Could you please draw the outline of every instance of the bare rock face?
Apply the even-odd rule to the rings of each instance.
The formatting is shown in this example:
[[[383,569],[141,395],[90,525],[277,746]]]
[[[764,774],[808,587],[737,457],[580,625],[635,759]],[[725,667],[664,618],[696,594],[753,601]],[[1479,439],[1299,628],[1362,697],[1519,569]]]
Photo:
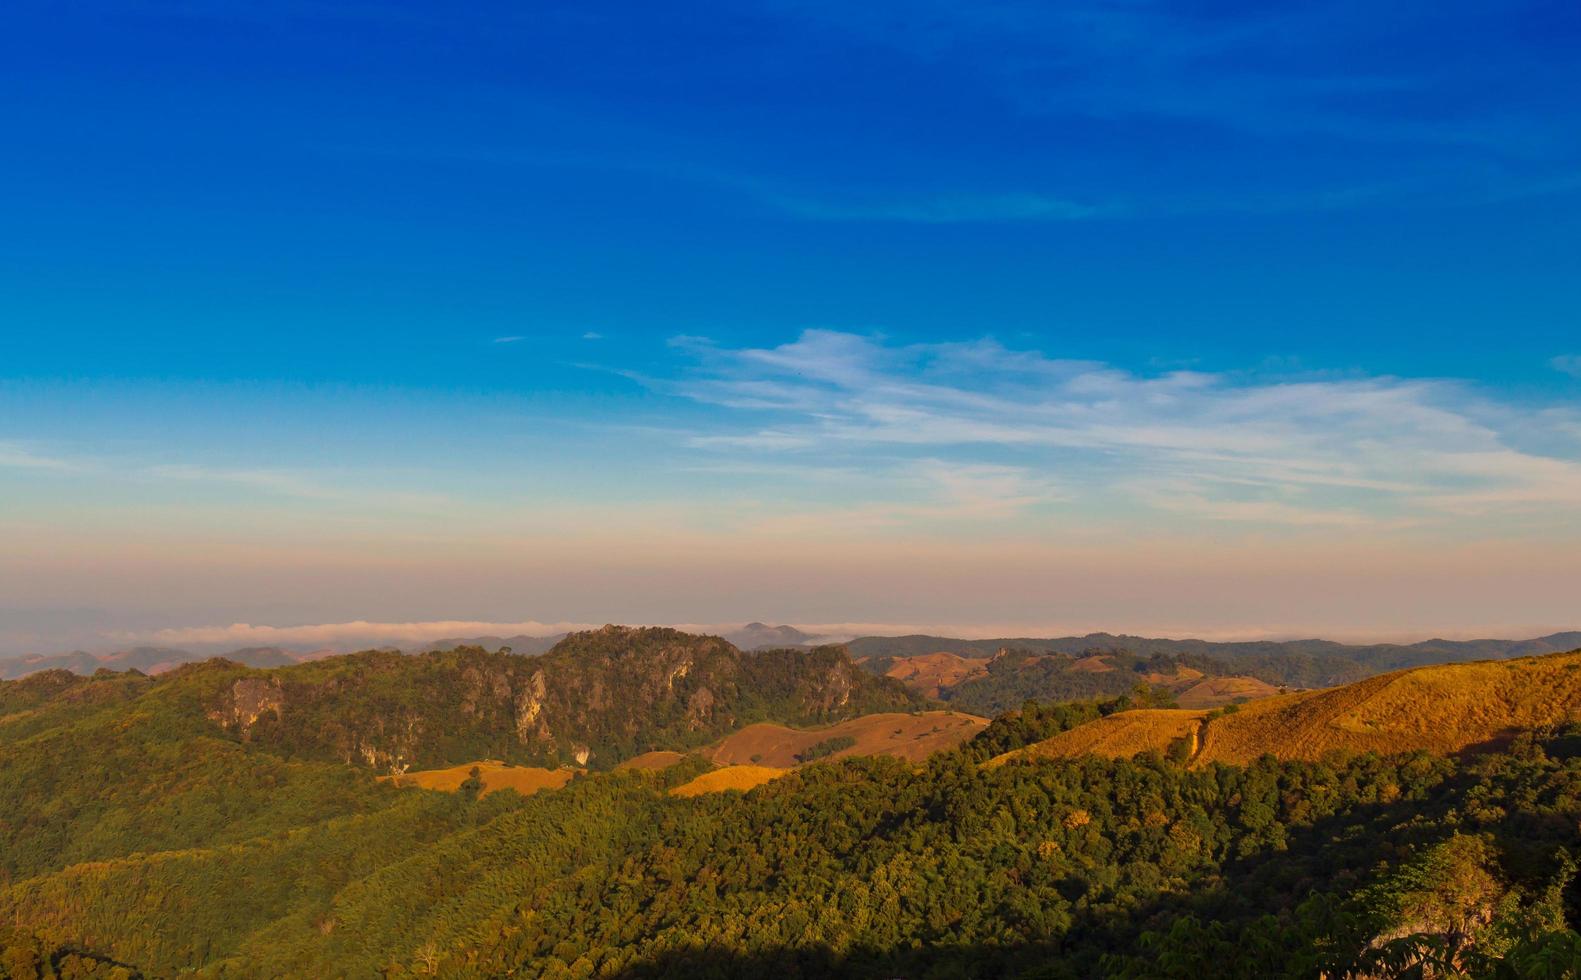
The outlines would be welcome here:
[[[279,678],[243,678],[235,681],[230,690],[219,706],[209,712],[209,718],[227,727],[240,729],[244,735],[258,719],[267,713],[273,713],[277,721],[284,720],[284,695]]]
[[[848,666],[841,664],[830,669],[827,679],[824,706],[824,711],[833,711],[843,708],[849,704],[855,686],[854,679]]]
[[[700,687],[687,699],[687,710],[689,721],[689,729],[694,731],[706,728],[709,720],[713,715],[716,699],[712,692],[706,687]]]
[[[387,720],[382,718],[375,720],[372,729],[356,741],[354,747],[345,753],[346,762],[360,761],[375,769],[387,769],[392,773],[405,772],[421,747],[423,727],[421,718],[408,713],[400,717]]]
[[[547,684],[544,672],[540,669],[534,672],[524,689],[515,698],[515,728],[518,739],[525,744],[535,738],[546,741],[553,737],[545,718],[542,714],[547,693]]]

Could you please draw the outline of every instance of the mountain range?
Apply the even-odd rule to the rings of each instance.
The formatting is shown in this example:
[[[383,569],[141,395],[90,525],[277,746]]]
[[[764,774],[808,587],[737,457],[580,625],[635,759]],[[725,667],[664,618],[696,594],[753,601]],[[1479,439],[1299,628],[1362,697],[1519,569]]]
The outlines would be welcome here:
[[[654,977],[1226,977],[1563,976],[1581,960],[1580,910],[1571,884],[1581,845],[1581,651],[1406,668],[1340,687],[1262,696],[1213,708],[1173,708],[1159,668],[1199,654],[1016,650],[969,658],[1143,682],[1120,696],[1025,703],[990,720],[945,709],[900,681],[855,664],[841,645],[746,652],[721,638],[617,626],[572,634],[535,656],[467,646],[414,654],[378,649],[263,669],[220,658],[162,671],[49,669],[0,684],[0,976],[42,978],[411,976]]]
[[[1251,675],[1261,669],[1270,683],[1320,686],[1358,679],[1368,673],[1425,663],[1535,655],[1581,647],[1581,630],[1528,639],[1429,640],[1418,643],[1353,645],[1321,640],[1233,642],[1154,638],[1104,633],[1054,638],[968,639],[917,634],[900,636],[860,636],[845,642],[852,658],[883,674],[898,660],[941,653],[984,662],[1005,649],[1072,656],[1106,652],[1125,652],[1145,657],[1155,655],[1216,658]],[[276,646],[233,649],[205,647],[201,651],[159,646],[139,646],[102,655],[81,651],[0,658],[0,679],[14,679],[41,670],[64,669],[85,675],[101,668],[155,672],[217,655],[249,666],[270,667],[353,651],[358,647]],[[545,653],[567,634],[485,636],[445,638],[405,648],[405,652],[416,653],[470,646],[526,654]],[[721,633],[722,637],[741,650],[817,645],[829,639],[791,626],[753,622]]]

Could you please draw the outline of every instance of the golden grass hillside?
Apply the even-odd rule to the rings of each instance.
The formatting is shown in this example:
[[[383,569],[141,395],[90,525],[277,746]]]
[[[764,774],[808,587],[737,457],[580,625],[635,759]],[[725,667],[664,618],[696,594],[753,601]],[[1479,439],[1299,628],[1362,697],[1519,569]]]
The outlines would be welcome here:
[[[1202,679],[1205,675],[1200,670],[1184,666],[1178,666],[1174,672],[1167,674],[1155,671],[1142,675],[1142,679],[1149,683],[1164,685],[1176,689]]]
[[[803,730],[766,722],[745,727],[700,752],[714,764],[723,767],[676,788],[676,795],[691,796],[730,789],[748,790],[801,764],[797,755],[831,738],[851,738],[854,744],[819,758],[833,759],[856,755],[886,755],[917,762],[938,750],[952,748],[971,738],[987,724],[987,719],[955,711],[932,711],[915,714],[885,713],[864,716],[823,728]],[[456,792],[476,765],[484,782],[484,794],[511,787],[526,796],[541,789],[561,789],[573,776],[576,770],[507,766],[493,759],[441,769],[413,772],[397,777],[380,777],[404,786]],[[685,759],[682,753],[672,751],[650,751],[617,764],[616,770],[662,770]]]
[[[1278,688],[1258,679],[1249,677],[1216,677],[1199,681],[1176,694],[1176,701],[1184,709],[1213,708],[1243,700],[1250,701],[1278,695]]]
[[[1095,755],[1113,758],[1128,758],[1149,749],[1165,749],[1175,738],[1192,738],[1207,712],[1175,709],[1139,709],[1114,714],[1076,727],[1045,740],[997,757],[987,763],[992,767],[1016,758],[1070,758],[1086,755]]]
[[[1193,766],[1221,762],[1242,765],[1268,752],[1282,759],[1317,759],[1332,751],[1393,753],[1420,750],[1446,754],[1496,744],[1522,730],[1543,727],[1581,718],[1581,651],[1530,658],[1430,666],[1385,674],[1342,687],[1270,697],[1241,706],[1237,712],[1208,720],[1206,710],[1156,709],[1121,712],[996,758],[991,765],[1015,758],[1060,758],[1091,754],[1124,758],[1149,749],[1165,751],[1175,739],[1192,738]]]
[[[1422,667],[1373,677],[1344,687],[1276,697],[1245,705],[1237,712],[1207,725],[1197,762],[1239,762],[1270,752],[1281,758],[1315,759],[1333,750],[1388,753],[1421,749],[1446,754],[1505,739],[1515,732],[1569,721],[1581,710],[1581,651],[1540,657]]]
[[[909,688],[929,698],[940,698],[944,688],[952,687],[970,678],[985,674],[989,660],[985,658],[965,658],[947,651],[900,659],[887,672],[886,676],[899,680]]]
[[[745,792],[787,774],[789,770],[765,766],[749,765],[733,765],[707,772],[671,790],[671,795],[679,797],[690,797],[733,790]]]
[[[886,755],[917,762],[938,750],[951,748],[971,738],[987,724],[986,719],[956,711],[929,711],[915,714],[883,713],[864,716],[823,728],[803,730],[770,723],[753,724],[728,736],[703,753],[718,765],[757,765],[788,768],[798,765],[797,755],[825,740],[846,737],[853,738],[855,744],[826,756],[834,759],[858,755]]]
[[[513,789],[525,796],[546,789],[559,789],[572,779],[577,770],[513,766],[507,766],[495,760],[485,760],[442,769],[411,772],[398,776],[381,777],[401,786],[456,792],[468,777],[472,768],[478,767],[483,784],[482,796],[505,789]]]
[[[686,757],[681,752],[662,750],[655,750],[640,754],[617,764],[614,769],[618,771],[631,770],[641,770],[656,771],[665,769],[682,761]]]

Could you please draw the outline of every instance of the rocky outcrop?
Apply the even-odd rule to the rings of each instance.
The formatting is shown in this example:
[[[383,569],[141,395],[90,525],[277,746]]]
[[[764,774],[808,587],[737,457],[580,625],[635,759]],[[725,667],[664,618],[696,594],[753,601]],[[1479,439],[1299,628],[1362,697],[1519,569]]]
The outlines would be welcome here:
[[[541,717],[547,692],[547,685],[544,672],[540,669],[532,674],[525,688],[515,699],[516,708],[515,727],[517,738],[524,744],[536,738],[545,741],[552,739],[552,733],[545,719]]]
[[[283,721],[285,701],[283,687],[279,678],[247,677],[235,681],[220,704],[209,712],[208,717],[225,727],[239,729],[245,736],[261,716],[272,713],[276,721]]]
[[[753,720],[768,718],[796,725],[834,721],[871,711],[904,710],[922,703],[897,683],[856,669],[838,647],[745,654],[721,639],[669,630],[610,627],[568,636],[547,654],[531,657],[466,648],[416,655],[372,651],[243,677],[230,683],[209,717],[251,739],[276,744],[293,755],[324,756],[384,770],[494,758],[525,764],[610,763],[652,749],[679,749],[701,744]]]

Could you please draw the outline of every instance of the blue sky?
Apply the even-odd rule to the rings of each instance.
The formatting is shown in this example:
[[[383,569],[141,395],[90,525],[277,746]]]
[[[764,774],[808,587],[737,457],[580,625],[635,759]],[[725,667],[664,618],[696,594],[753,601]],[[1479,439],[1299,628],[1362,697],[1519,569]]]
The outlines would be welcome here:
[[[1581,12],[1573,3],[1031,4],[621,4],[21,3],[7,7],[0,50],[0,526],[15,545],[0,561],[0,645],[26,648],[238,621],[301,624],[376,619],[735,621],[1107,628],[1209,633],[1414,633],[1572,625],[1581,475]]]

